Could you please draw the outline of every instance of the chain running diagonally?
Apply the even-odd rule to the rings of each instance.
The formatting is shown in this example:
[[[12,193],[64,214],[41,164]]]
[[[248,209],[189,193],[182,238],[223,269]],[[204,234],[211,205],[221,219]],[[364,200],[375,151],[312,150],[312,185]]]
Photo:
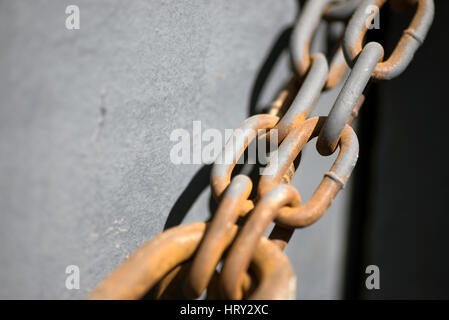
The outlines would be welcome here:
[[[325,212],[347,181],[357,161],[358,153],[358,138],[350,124],[365,99],[366,89],[370,82],[395,78],[405,70],[419,46],[423,43],[434,16],[434,0],[390,0],[393,8],[416,7],[415,15],[390,57],[383,61],[384,49],[379,42],[364,43],[364,35],[373,19],[372,6],[382,7],[387,0],[307,0],[295,25],[290,39],[290,54],[293,70],[290,79],[274,101],[268,113],[255,115],[243,121],[223,149],[212,169],[211,180],[212,194],[219,204],[211,223],[195,223],[171,228],[147,242],[120,266],[90,294],[89,299],[141,299],[153,288],[155,298],[178,298],[181,289],[185,298],[198,298],[206,290],[208,299],[294,299],[296,294],[296,278],[292,267],[283,251],[295,229],[305,227],[317,221]],[[338,146],[339,152],[334,163],[308,201],[302,205],[300,194],[290,183],[296,169],[298,154],[313,137],[318,137],[316,147],[321,156],[333,154]],[[277,151],[270,157],[257,186],[257,197],[249,199],[254,183],[245,175],[232,175],[234,167],[252,140],[261,138],[257,129],[266,129],[268,139],[276,132],[279,143]],[[345,24],[344,35],[329,67],[324,53],[310,53],[311,40],[322,20]],[[351,70],[328,116],[308,118],[320,94],[340,83],[349,66]],[[272,221],[276,224],[268,238],[263,236]],[[242,142],[237,148],[229,142],[234,139]],[[242,228],[238,227],[238,220],[244,221]],[[218,161],[224,158],[232,161]]]

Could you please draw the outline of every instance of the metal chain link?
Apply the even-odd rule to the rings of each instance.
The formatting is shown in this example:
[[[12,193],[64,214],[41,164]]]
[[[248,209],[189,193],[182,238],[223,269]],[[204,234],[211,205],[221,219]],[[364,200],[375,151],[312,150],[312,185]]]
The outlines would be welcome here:
[[[318,220],[325,212],[348,179],[357,161],[358,153],[358,138],[350,124],[364,101],[367,85],[374,80],[387,80],[396,77],[406,69],[417,49],[423,42],[433,20],[434,10],[433,0],[391,0],[396,9],[416,5],[416,13],[409,27],[404,33],[390,57],[383,62],[384,49],[380,43],[372,42],[362,46],[367,27],[373,18],[367,8],[372,5],[381,6],[388,0],[307,0],[291,35],[290,56],[294,67],[293,74],[267,114],[255,115],[245,120],[231,138],[243,141],[237,148],[228,141],[213,167],[211,177],[212,193],[220,205],[210,224],[198,223],[174,227],[155,237],[140,248],[92,292],[89,299],[140,299],[156,284],[155,298],[174,298],[181,286],[186,298],[198,298],[207,288],[207,298],[254,299],[294,299],[296,289],[296,277],[286,256],[282,253],[295,229],[308,226]],[[331,169],[325,173],[322,181],[308,202],[302,205],[299,192],[289,184],[295,172],[295,160],[308,141],[318,136],[317,151],[324,156],[332,154],[339,147],[339,153]],[[280,144],[265,168],[257,187],[257,198],[249,199],[253,186],[252,182],[247,176],[237,175],[231,179],[234,167],[251,141],[258,138],[257,129],[268,129],[267,138],[276,129]],[[342,42],[329,67],[324,53],[310,54],[309,47],[316,29],[322,20],[329,21],[341,21],[347,24]],[[341,81],[348,64],[351,70],[328,116],[307,118],[323,90],[332,88]],[[272,221],[276,225],[267,240],[263,235]],[[240,218],[246,220],[238,234],[237,222]],[[217,266],[223,258],[222,270],[217,272]]]

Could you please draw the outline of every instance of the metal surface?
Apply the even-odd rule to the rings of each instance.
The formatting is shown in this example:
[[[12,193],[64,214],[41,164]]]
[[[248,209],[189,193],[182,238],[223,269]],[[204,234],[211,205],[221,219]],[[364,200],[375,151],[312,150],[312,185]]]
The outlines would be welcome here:
[[[192,264],[186,283],[186,290],[196,297],[200,296],[202,292],[206,289],[225,250],[226,246],[229,242],[230,232],[240,216],[244,216],[248,211],[244,206],[252,188],[252,183],[250,179],[243,175],[235,176],[227,189],[213,220],[208,227],[202,241],[194,258]]]
[[[378,62],[383,56],[384,51],[382,46],[374,41],[366,45],[360,54],[334,105],[331,110],[327,119],[319,135],[317,143],[317,149],[321,155],[326,156],[333,153],[339,140],[340,135],[346,124],[352,121],[352,115],[354,110],[358,111],[360,104],[359,102]]]
[[[292,209],[287,207],[282,209],[276,219],[276,223],[288,228],[295,228],[307,226],[319,219],[329,206],[340,189],[344,186],[352,171],[357,161],[358,155],[358,142],[357,137],[352,128],[348,124],[344,129],[339,140],[340,150],[339,154],[332,167],[325,175],[322,181],[308,202],[299,208]],[[315,117],[305,121],[302,125],[290,132],[288,137],[284,140],[279,149],[279,152],[271,158],[266,170],[274,170],[270,166],[274,166],[278,169],[276,173],[272,175],[263,175],[260,181],[258,190],[259,196],[263,199],[266,194],[280,184],[280,178],[308,141],[317,136],[320,130],[327,119],[326,117]]]
[[[242,294],[241,290],[245,273],[249,266],[251,258],[259,240],[275,217],[278,212],[278,210],[286,206],[293,207],[299,207],[301,202],[300,196],[294,187],[287,185],[279,185],[259,201],[255,209],[252,213],[234,242],[224,262],[222,270],[221,285],[227,298],[232,299],[242,299]]]
[[[336,1],[330,4],[325,8],[324,13],[324,17],[328,20],[346,20],[350,18],[359,4],[360,4],[361,0],[344,0],[340,1]]]
[[[256,115],[245,120],[233,133],[224,147],[222,151],[218,156],[216,161],[213,166],[211,176],[211,185],[214,197],[218,200],[231,181],[231,174],[237,162],[249,144],[257,135],[259,129],[265,129],[274,127],[279,120],[277,116],[263,115]]]
[[[328,67],[326,57],[322,54],[317,54],[312,56],[312,63],[298,92],[287,111],[279,121],[274,128],[278,130],[278,137],[279,141],[282,141],[292,129],[296,127],[308,117],[325,84],[328,73]]]
[[[332,0],[316,0],[307,2],[293,30],[290,45],[290,53],[294,69],[300,78],[304,77],[308,71],[312,62],[312,59],[309,51],[312,40],[321,20],[328,10],[333,10],[332,8],[334,4],[330,4]],[[327,76],[326,89],[332,88],[340,82],[347,68],[347,65],[344,60],[342,50],[338,49],[331,62],[330,70]],[[350,5],[343,5],[345,13],[348,14],[355,9],[354,4]]]
[[[206,229],[206,223],[197,223],[177,227],[166,231],[148,242],[141,247],[106,279],[89,295],[88,299],[96,300],[101,299],[140,299],[169,271],[190,259],[197,247]],[[290,299],[295,296],[296,280],[293,271],[285,255],[273,244],[265,239],[261,239],[253,259],[255,273],[258,277],[258,286],[248,299]],[[226,246],[228,245],[237,231],[237,226],[232,226]]]
[[[291,58],[295,69],[299,76],[299,77],[303,77],[309,68],[311,62],[309,50],[311,41],[314,34],[321,20],[324,9],[332,0],[316,0],[314,1],[307,1],[302,10],[299,18],[294,28],[291,36],[290,45]]]

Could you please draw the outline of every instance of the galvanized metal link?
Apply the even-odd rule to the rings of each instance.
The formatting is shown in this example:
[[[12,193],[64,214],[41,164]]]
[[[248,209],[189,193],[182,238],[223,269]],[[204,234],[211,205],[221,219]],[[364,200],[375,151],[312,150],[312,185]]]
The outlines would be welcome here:
[[[312,62],[303,82],[297,94],[290,107],[274,128],[278,130],[278,138],[281,142],[292,129],[296,127],[305,120],[311,111],[323,88],[326,82],[328,71],[328,66],[327,61],[324,55],[319,53],[312,56]]]
[[[382,57],[384,51],[382,46],[374,41],[366,45],[359,56],[350,74],[337,98],[319,135],[317,143],[317,149],[321,155],[327,156],[333,153],[337,145],[342,131],[347,123],[352,119],[351,115],[358,103],[368,82],[371,78],[374,70],[378,62]]]
[[[304,76],[308,70],[311,62],[309,50],[312,38],[321,20],[324,9],[332,0],[315,0],[313,1],[307,1],[293,30],[290,41],[290,54],[295,70],[300,77]]]

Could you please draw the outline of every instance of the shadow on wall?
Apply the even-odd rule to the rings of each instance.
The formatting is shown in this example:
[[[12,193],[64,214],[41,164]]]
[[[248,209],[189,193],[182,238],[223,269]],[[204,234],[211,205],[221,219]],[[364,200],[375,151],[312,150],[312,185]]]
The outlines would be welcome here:
[[[284,29],[275,40],[268,54],[257,75],[252,88],[248,109],[248,117],[252,116],[258,113],[262,113],[266,112],[269,106],[263,106],[258,112],[258,102],[265,85],[273,69],[275,64],[283,52],[288,48],[290,36],[292,31],[292,26]],[[181,224],[184,218],[201,193],[210,185],[210,178],[212,165],[203,165],[197,172],[179,197],[170,211],[164,226],[164,230]],[[249,175],[256,186],[258,179],[258,166],[253,166]],[[209,201],[209,211],[211,217],[218,207],[211,194]],[[238,174],[242,169],[244,165],[237,165],[233,174]]]

